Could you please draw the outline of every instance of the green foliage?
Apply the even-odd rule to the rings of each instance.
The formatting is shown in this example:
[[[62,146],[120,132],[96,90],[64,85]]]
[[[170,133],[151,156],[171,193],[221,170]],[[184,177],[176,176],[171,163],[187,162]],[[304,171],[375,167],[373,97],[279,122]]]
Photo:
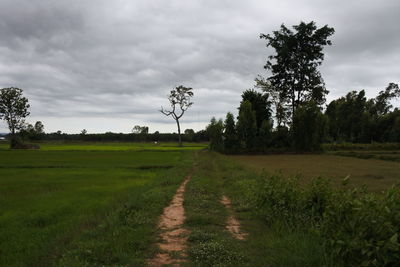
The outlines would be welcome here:
[[[352,191],[337,192],[327,206],[321,225],[320,231],[332,256],[340,258],[344,263],[348,263],[359,266],[393,266],[400,262],[400,241],[398,237],[400,233],[400,190],[392,188],[382,196],[360,192],[356,190]]]
[[[138,134],[142,134],[145,135],[149,133],[149,127],[145,126],[135,125],[132,129],[132,133]]]
[[[238,149],[238,140],[236,127],[234,117],[232,113],[228,112],[224,123],[224,139],[225,137],[224,144],[224,149],[225,153],[233,153],[237,151]]]
[[[18,88],[13,87],[9,88],[4,88],[0,90],[0,118],[6,121],[12,136],[11,143],[11,147],[17,146],[19,142],[16,138],[16,131],[23,129],[25,121],[24,119],[30,114],[28,110],[30,106],[28,103],[28,99],[22,95],[22,90]]]
[[[242,148],[246,150],[246,151],[250,151],[254,149],[256,135],[257,131],[256,112],[252,110],[252,105],[250,101],[247,100],[242,102],[239,108],[239,113],[237,125],[237,129],[238,135]]]
[[[210,139],[210,143],[209,146],[211,150],[219,151],[222,152],[224,148],[223,139],[223,134],[224,126],[222,121],[220,118],[218,121],[213,117],[210,122],[206,129],[208,135]]]
[[[277,222],[287,225],[293,229],[297,228],[317,233],[323,238],[327,255],[339,261],[341,265],[350,266],[392,266],[400,261],[400,190],[396,188],[389,189],[384,195],[376,195],[359,190],[347,191],[338,191],[331,188],[326,180],[320,179],[314,180],[312,184],[300,187],[296,178],[286,179],[279,176],[272,176],[264,179],[259,187],[255,203],[263,219],[270,225]]]
[[[271,103],[268,98],[268,94],[258,92],[254,90],[247,90],[242,93],[242,99],[241,104],[245,101],[249,101],[251,104],[252,109],[255,113],[256,121],[256,126],[258,130],[260,129],[264,120],[269,120],[271,116]]]
[[[273,123],[269,120],[263,120],[263,121],[259,130],[258,141],[260,147],[263,151],[267,151],[270,146],[271,146],[272,140],[272,135]]]
[[[304,105],[299,107],[295,112],[293,120],[292,133],[294,146],[297,151],[316,151],[321,150],[321,145],[323,141],[325,134],[326,124],[326,120],[320,109],[314,102],[309,102]]]
[[[314,22],[306,23],[302,22],[298,25],[293,26],[294,32],[282,24],[279,31],[274,31],[272,35],[268,34],[261,34],[260,39],[267,39],[267,45],[275,49],[276,54],[268,57],[268,61],[264,67],[272,72],[272,76],[267,79],[271,84],[272,88],[276,90],[282,108],[288,103],[293,116],[297,107],[311,100],[320,105],[325,102],[325,96],[328,92],[325,88],[323,80],[320,73],[317,68],[321,65],[324,58],[323,47],[327,45],[331,45],[331,41],[327,39],[334,33],[334,29],[326,25],[319,29]]]
[[[354,91],[350,92],[344,97],[339,98],[329,103],[325,113],[329,119],[329,140],[337,142],[355,142],[360,143],[383,142],[399,142],[400,138],[400,110],[396,108],[395,110],[389,102],[393,99],[400,97],[400,90],[398,84],[390,83],[385,90],[379,92],[378,97],[367,99],[363,90],[358,92]]]

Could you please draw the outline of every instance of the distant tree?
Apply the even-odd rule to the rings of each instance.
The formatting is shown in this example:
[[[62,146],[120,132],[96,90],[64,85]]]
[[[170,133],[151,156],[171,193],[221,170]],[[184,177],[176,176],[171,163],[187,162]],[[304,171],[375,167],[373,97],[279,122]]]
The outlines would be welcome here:
[[[195,131],[192,129],[186,129],[184,132],[185,135],[188,141],[192,142],[195,134]]]
[[[400,90],[399,85],[394,83],[390,83],[383,92],[381,90],[376,98],[371,100],[372,104],[371,108],[373,111],[377,116],[381,116],[386,114],[394,107],[390,104],[390,100],[400,97]]]
[[[328,106],[325,113],[329,120],[328,130],[331,137],[336,141],[359,142],[361,138],[364,139],[369,139],[365,135],[365,131],[364,129],[368,120],[366,112],[367,100],[365,96],[365,90],[358,91],[360,92],[354,91],[350,92],[344,97],[331,101]]]
[[[190,101],[193,96],[192,88],[186,87],[181,85],[170,91],[168,98],[171,106],[171,110],[165,110],[162,106],[160,112],[167,116],[171,116],[176,122],[178,128],[179,146],[182,146],[181,132],[180,127],[179,119],[183,116],[187,109],[193,105],[193,102]]]
[[[223,139],[223,133],[224,127],[223,123],[221,119],[217,120],[213,117],[210,122],[210,123],[206,128],[207,133],[210,139],[210,145],[209,143],[210,150],[219,151],[219,152],[223,151],[224,146]]]
[[[268,57],[268,60],[264,68],[272,72],[272,76],[266,79],[271,83],[272,87],[277,93],[281,108],[288,106],[291,110],[292,120],[297,107],[306,102],[313,100],[316,104],[321,105],[325,102],[325,96],[328,92],[325,88],[323,80],[320,73],[317,68],[322,62],[324,58],[323,49],[324,45],[331,45],[331,41],[327,38],[334,33],[334,29],[326,25],[321,28],[317,28],[315,22],[306,23],[302,22],[298,25],[293,26],[294,32],[282,24],[279,31],[274,31],[272,35],[268,34],[261,34],[259,38],[267,40],[267,47],[270,46],[275,49],[276,54]]]
[[[148,134],[149,130],[149,127],[145,126],[135,125],[132,130],[132,133],[137,134]]]
[[[225,137],[224,144],[224,149],[226,153],[231,153],[235,152],[238,148],[238,139],[235,122],[234,117],[232,113],[228,112],[224,123],[224,129],[225,127],[224,134],[224,139]]]
[[[86,135],[87,134],[87,130],[85,129],[83,129],[80,134],[82,135]]]
[[[0,90],[0,118],[6,121],[8,125],[11,135],[11,148],[15,147],[18,143],[16,133],[24,127],[25,118],[30,114],[28,110],[30,106],[28,103],[28,99],[22,96],[23,90],[18,88],[12,87],[10,88],[4,88]]]
[[[257,132],[256,113],[252,108],[252,105],[250,101],[247,100],[242,102],[239,108],[239,113],[237,125],[237,129],[238,135],[240,142],[245,150],[249,151],[254,148],[255,140]]]
[[[37,121],[34,126],[35,133],[38,135],[43,134],[44,134],[44,126],[42,122],[41,121]]]

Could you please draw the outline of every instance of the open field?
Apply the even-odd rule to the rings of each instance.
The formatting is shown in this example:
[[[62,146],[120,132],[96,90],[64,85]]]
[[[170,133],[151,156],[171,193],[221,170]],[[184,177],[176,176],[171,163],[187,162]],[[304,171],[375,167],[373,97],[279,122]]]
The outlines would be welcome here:
[[[359,202],[356,195],[343,195],[345,204],[361,205],[359,209],[349,209],[339,203],[343,197],[319,184],[315,187],[308,186],[308,182],[319,176],[330,179],[335,186],[342,188],[342,179],[350,174],[350,186],[359,187],[365,184],[371,192],[381,192],[400,180],[400,162],[338,156],[326,154],[306,155],[228,156],[201,150],[206,145],[192,144],[181,149],[174,144],[161,144],[156,147],[152,144],[114,143],[44,143],[41,150],[26,150],[12,151],[4,148],[0,150],[0,266],[146,266],[146,262],[162,251],[160,244],[162,229],[158,228],[158,222],[164,208],[171,205],[174,194],[186,177],[191,177],[182,193],[182,229],[181,245],[185,253],[172,252],[170,256],[177,260],[185,260],[184,266],[344,266],[337,261],[350,262],[345,259],[331,258],[332,252],[326,245],[326,239],[343,238],[337,235],[325,236],[314,230],[327,226],[348,235],[363,226],[376,240],[395,240],[392,233],[397,231],[398,198],[395,193],[388,198],[374,193]],[[337,210],[332,218],[340,218],[341,213],[348,220],[355,218],[351,223],[335,223],[328,225],[330,216],[318,214],[310,215],[309,211],[321,204],[319,200],[331,197],[335,200],[326,204]],[[301,174],[303,183],[301,187],[290,183],[278,176],[276,181],[264,172],[273,173],[280,171],[286,178]],[[385,222],[390,232],[376,233]],[[317,217],[321,225],[313,229],[313,216]],[[399,253],[384,251],[381,255],[393,257]],[[344,251],[357,251],[358,247],[344,247]],[[224,196],[230,200],[229,208],[222,200]],[[232,227],[237,230],[228,227],[232,217],[236,218]],[[242,233],[243,239],[234,235],[235,231]],[[388,215],[379,214],[381,210],[389,210]],[[380,219],[375,223],[369,216]],[[359,236],[350,236],[351,241]],[[361,235],[361,244],[366,239]],[[356,229],[348,230],[353,224]]]
[[[304,182],[308,182],[317,177],[329,178],[334,185],[340,187],[344,178],[350,176],[349,185],[351,186],[358,187],[366,185],[369,191],[379,192],[389,188],[393,185],[400,182],[400,162],[393,162],[374,159],[363,159],[351,157],[338,156],[322,154],[312,155],[305,154],[303,155],[286,154],[284,155],[228,156],[233,160],[239,164],[250,167],[257,171],[265,171],[269,173],[281,172],[286,176],[300,176]]]
[[[191,152],[170,146],[163,146],[164,152],[140,144],[141,152],[128,149],[134,144],[123,144],[115,147],[109,144],[99,145],[61,145],[43,145],[44,149],[37,151],[18,151],[0,150],[0,266],[51,265],[57,263],[66,266],[72,266],[104,264],[118,264],[141,265],[147,255],[157,219],[163,208],[169,201],[179,184],[184,178],[191,166]]]
[[[364,159],[378,159],[382,160],[400,162],[400,151],[396,150],[386,151],[379,151],[381,150],[373,151],[368,151],[370,150],[364,151],[357,150],[355,151],[331,151],[328,153],[334,155],[343,156],[354,157]]]
[[[133,151],[150,150],[191,150],[202,149],[207,147],[207,143],[184,143],[184,147],[177,147],[177,144],[172,142],[156,143],[158,144],[150,143],[139,143],[117,142],[50,142],[40,143],[39,141],[40,150],[54,150],[58,151],[69,150],[79,150],[88,151],[95,150],[93,151],[104,150],[108,151],[113,150],[135,150]],[[0,150],[9,149],[9,143],[4,141],[0,143]]]

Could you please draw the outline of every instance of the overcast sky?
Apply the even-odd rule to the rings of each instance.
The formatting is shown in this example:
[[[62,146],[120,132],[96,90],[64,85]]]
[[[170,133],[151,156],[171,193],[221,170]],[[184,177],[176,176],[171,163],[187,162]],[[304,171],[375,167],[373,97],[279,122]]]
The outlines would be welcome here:
[[[343,95],[348,91],[365,89],[368,97],[373,97],[390,82],[400,83],[400,0],[375,1],[361,0],[334,1],[330,0],[279,1],[255,0],[198,0],[145,0],[141,1],[127,0],[66,1],[56,0],[0,0],[0,88],[13,86],[23,89],[31,104],[29,122],[42,121],[46,131],[80,132],[84,128],[91,132],[129,132],[134,125],[148,125],[151,133],[157,130],[161,132],[176,131],[174,121],[158,112],[161,105],[168,106],[166,95],[175,86],[182,85],[194,88],[194,105],[183,117],[182,128],[203,129],[212,116],[224,117],[227,111],[236,112],[242,90],[254,87],[254,78],[259,74],[266,77],[270,75],[263,69],[267,56],[274,52],[265,46],[265,40],[259,40],[260,33],[270,33],[283,23],[288,26],[314,20],[320,28],[326,24],[336,29],[332,38],[333,46],[325,48],[325,58],[321,71],[329,92],[328,101]],[[6,123],[0,121],[0,132],[7,131]]]

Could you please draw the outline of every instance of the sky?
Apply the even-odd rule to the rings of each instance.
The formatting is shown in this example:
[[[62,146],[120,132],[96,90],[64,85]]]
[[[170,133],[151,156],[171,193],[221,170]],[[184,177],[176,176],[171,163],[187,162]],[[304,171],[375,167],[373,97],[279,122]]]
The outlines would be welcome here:
[[[280,25],[292,26],[304,22],[316,21],[318,28],[327,25],[335,29],[335,34],[331,38],[333,45],[324,48],[325,58],[320,70],[330,93],[327,97],[328,102],[343,95],[352,90],[365,90],[368,97],[374,97],[391,82],[400,83],[400,0],[351,0],[343,1],[321,0],[278,1],[264,0],[142,0],[67,0],[0,0],[0,88],[17,87],[22,89],[31,106],[28,122],[42,121],[46,132],[59,131],[78,134],[84,128],[90,133],[115,132],[130,132],[134,125],[147,125],[150,131],[170,132],[177,131],[173,118],[162,115],[159,111],[161,106],[168,107],[167,94],[175,87],[181,85],[192,87],[194,92],[193,105],[181,119],[182,128],[204,129],[212,116],[222,119],[229,110],[236,115],[242,92],[254,86],[254,80],[259,74],[267,78],[270,74],[263,67],[268,56],[274,52],[259,36],[279,29]],[[0,122],[0,132],[7,132],[6,122]],[[399,100],[394,104],[400,106]]]

